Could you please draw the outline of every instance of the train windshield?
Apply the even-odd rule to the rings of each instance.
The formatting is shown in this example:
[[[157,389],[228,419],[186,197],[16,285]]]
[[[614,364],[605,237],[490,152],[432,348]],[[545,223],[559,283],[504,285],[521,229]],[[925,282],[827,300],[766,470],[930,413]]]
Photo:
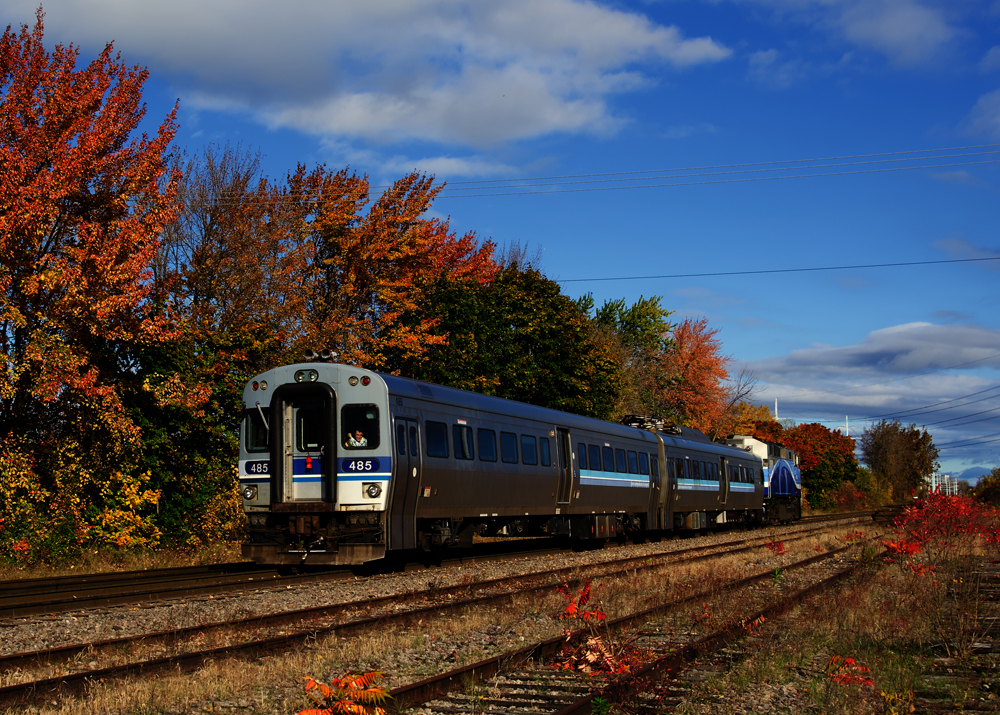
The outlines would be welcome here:
[[[257,410],[247,410],[244,414],[244,433],[245,437],[244,441],[245,447],[248,452],[266,452],[268,449],[268,432],[263,416]]]
[[[373,449],[378,447],[380,443],[379,410],[377,406],[373,404],[349,404],[343,406],[341,412],[341,444],[348,449]]]
[[[322,448],[323,423],[322,404],[318,402],[299,403],[296,412],[296,423],[297,451],[302,452],[309,452],[318,451]]]

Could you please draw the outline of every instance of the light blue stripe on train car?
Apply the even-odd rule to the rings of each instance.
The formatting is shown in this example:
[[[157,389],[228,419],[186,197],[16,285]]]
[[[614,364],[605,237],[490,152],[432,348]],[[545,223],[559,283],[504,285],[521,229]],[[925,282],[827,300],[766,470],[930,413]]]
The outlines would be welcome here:
[[[730,483],[730,491],[747,492],[753,493],[755,485],[746,483]]]
[[[581,486],[606,486],[640,488],[649,488],[649,479],[644,475],[637,475],[621,474],[609,472],[601,472],[589,470],[580,470],[580,482]]]
[[[375,477],[379,480],[387,479],[391,477],[391,473],[387,472],[366,472],[364,473],[338,473],[338,482],[363,481],[372,481]]]
[[[719,491],[719,483],[716,481],[688,479],[678,479],[677,484],[678,490],[703,491]]]

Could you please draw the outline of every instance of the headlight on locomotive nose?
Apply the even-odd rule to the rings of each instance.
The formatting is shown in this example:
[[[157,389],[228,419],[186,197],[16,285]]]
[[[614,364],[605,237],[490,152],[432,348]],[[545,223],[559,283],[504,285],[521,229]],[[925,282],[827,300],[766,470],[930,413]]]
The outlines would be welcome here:
[[[256,499],[258,490],[256,485],[248,485],[243,488],[242,493],[243,498],[248,501],[252,501]]]
[[[367,496],[374,499],[378,497],[381,493],[382,489],[380,485],[376,483],[368,483],[365,488],[365,492]]]

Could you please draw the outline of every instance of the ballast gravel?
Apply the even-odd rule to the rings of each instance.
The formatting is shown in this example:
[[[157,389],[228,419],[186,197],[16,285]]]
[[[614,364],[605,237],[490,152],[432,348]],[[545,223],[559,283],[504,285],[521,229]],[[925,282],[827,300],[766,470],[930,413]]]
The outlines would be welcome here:
[[[325,605],[365,601],[372,598],[532,573],[555,567],[594,565],[626,557],[668,552],[690,547],[693,542],[687,538],[661,542],[620,546],[579,553],[568,551],[559,554],[486,561],[467,565],[445,567],[419,572],[360,577],[347,581],[332,581],[274,588],[244,589],[230,593],[136,605],[84,610],[53,615],[0,620],[0,655],[48,650],[57,647],[161,632]],[[733,538],[733,533],[706,536],[697,543],[707,545]]]

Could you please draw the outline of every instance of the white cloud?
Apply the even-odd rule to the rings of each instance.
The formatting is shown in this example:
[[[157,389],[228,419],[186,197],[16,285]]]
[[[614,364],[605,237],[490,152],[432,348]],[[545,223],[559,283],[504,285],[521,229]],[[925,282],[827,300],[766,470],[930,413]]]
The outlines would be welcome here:
[[[773,89],[786,89],[806,77],[808,73],[808,65],[801,60],[795,59],[782,61],[779,59],[780,53],[774,48],[752,53],[748,59],[749,69],[749,76],[756,82]]]
[[[972,133],[994,137],[1000,137],[1000,88],[981,96],[971,111],[968,120],[969,129]]]
[[[609,96],[648,85],[647,72],[685,68],[726,59],[732,52],[710,37],[687,38],[678,27],[658,25],[643,15],[584,0],[511,0],[503,3],[450,0],[385,0],[375,3],[292,2],[279,4],[262,0],[218,0],[211,2],[134,3],[123,0],[50,0],[45,4],[47,37],[50,41],[75,42],[91,53],[110,39],[129,61],[145,64],[177,84],[187,107],[250,113],[273,127],[287,127],[326,136],[356,137],[385,142],[413,139],[476,147],[555,132],[609,133],[623,124],[606,103]],[[16,22],[32,22],[36,0],[14,0],[6,9]]]
[[[881,53],[898,65],[922,65],[932,63],[949,50],[966,32],[950,22],[946,10],[953,11],[955,7],[941,0],[735,0],[768,6],[775,10],[779,19],[789,19],[833,34],[857,46]]]
[[[988,73],[1000,69],[1000,45],[992,47],[984,56],[979,63],[980,71],[984,73]]]

